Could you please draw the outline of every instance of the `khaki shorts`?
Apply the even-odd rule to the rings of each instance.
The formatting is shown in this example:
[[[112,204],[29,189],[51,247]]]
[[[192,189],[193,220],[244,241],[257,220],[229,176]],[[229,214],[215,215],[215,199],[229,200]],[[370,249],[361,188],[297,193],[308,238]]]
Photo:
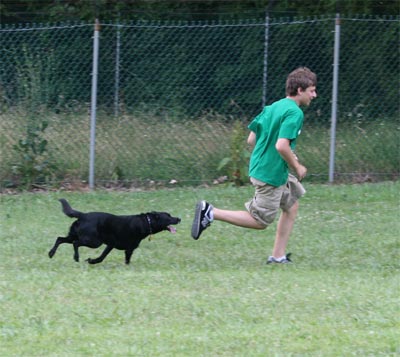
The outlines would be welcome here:
[[[250,214],[260,223],[266,227],[273,222],[279,210],[287,211],[299,198],[305,194],[305,189],[295,176],[289,174],[288,180],[286,184],[278,187],[271,186],[253,178],[249,178],[255,188],[255,194],[252,200],[246,203],[245,205]]]

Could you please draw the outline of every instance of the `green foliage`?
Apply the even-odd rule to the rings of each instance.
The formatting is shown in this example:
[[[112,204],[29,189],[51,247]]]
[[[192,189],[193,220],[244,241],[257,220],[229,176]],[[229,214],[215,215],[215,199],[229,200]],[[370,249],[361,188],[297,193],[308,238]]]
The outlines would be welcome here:
[[[19,161],[15,162],[12,167],[12,171],[14,175],[14,180],[13,185],[17,184],[22,186],[22,188],[29,188],[33,185],[39,185],[48,183],[53,177],[57,169],[55,165],[49,158],[47,146],[48,142],[45,138],[45,132],[48,126],[48,121],[42,121],[37,124],[34,121],[28,124],[25,137],[18,140],[18,144],[14,145],[13,148],[19,157]]]
[[[332,29],[335,19],[321,17],[321,21],[307,22],[306,18],[300,22],[271,18],[268,32],[269,38],[265,39],[265,19],[259,17],[257,21],[233,22],[228,26],[212,26],[163,23],[156,26],[143,23],[118,22],[118,26],[103,24],[101,29],[98,101],[110,110],[115,109],[114,71],[119,67],[118,97],[128,111],[143,105],[155,107],[163,111],[178,107],[186,115],[194,116],[211,109],[221,113],[236,115],[239,107],[242,115],[254,115],[263,99],[270,103],[284,95],[284,83],[287,73],[299,65],[299,57],[319,75],[318,92],[323,94],[310,110],[320,113],[319,120],[329,120],[332,80],[332,60],[333,42]],[[34,94],[41,104],[57,111],[73,102],[83,105],[90,100],[90,71],[93,49],[91,39],[93,28],[89,23],[74,27],[67,24],[56,30],[48,25],[36,32],[37,26],[26,26],[30,31],[6,31],[0,38],[4,70],[0,74],[0,81],[8,103],[19,104]],[[347,111],[361,103],[368,106],[369,116],[374,117],[379,104],[390,115],[398,113],[398,107],[392,103],[397,99],[397,89],[391,75],[397,72],[400,61],[392,49],[397,45],[398,31],[398,21],[362,21],[350,22],[345,17],[342,21],[341,38],[340,102],[342,111]],[[120,40],[121,56],[116,64],[115,42],[117,36]],[[372,68],[374,81],[366,81],[365,76]],[[374,100],[377,91],[382,94],[378,104]],[[268,82],[263,82],[263,70]],[[263,98],[263,86],[267,96]],[[357,91],[351,92],[355,86]]]
[[[284,96],[284,84],[287,74],[299,65],[307,65],[318,74],[318,98],[307,112],[318,120],[329,122],[332,96],[332,67],[334,39],[332,31],[335,21],[335,16],[321,16],[312,21],[307,18],[290,21],[277,17],[270,17],[267,38],[265,16],[253,20],[191,24],[179,22],[156,23],[119,21],[103,23],[101,29],[97,99],[100,106],[113,113],[119,108],[130,114],[139,108],[145,107],[172,114],[177,111],[185,118],[190,117],[194,119],[209,111],[242,118],[256,115],[262,103],[268,104]],[[90,102],[93,49],[93,24],[81,23],[77,26],[68,23],[60,26],[27,25],[24,31],[6,29],[0,37],[0,44],[3,68],[0,72],[1,99],[14,106],[23,105],[33,97],[37,103],[57,112],[70,109],[71,103],[82,108]],[[373,119],[382,112],[386,115],[398,115],[398,89],[392,75],[398,72],[399,58],[393,49],[397,46],[399,32],[398,19],[355,18],[341,20],[339,111],[348,112],[361,103],[365,107],[364,112]],[[379,92],[379,101],[373,100]]]
[[[55,67],[54,51],[44,49],[39,46],[39,49],[26,43],[21,46],[20,51],[15,51],[16,66],[15,69],[16,75],[13,84],[13,88],[16,93],[16,100],[11,101],[16,102],[31,114],[37,113],[42,106],[51,107],[51,103],[58,94],[57,81],[54,67]],[[39,40],[47,43],[52,39],[42,36]]]
[[[62,192],[43,194],[0,195],[0,277],[0,355],[5,357],[20,356],[222,356],[398,356],[400,352],[398,320],[399,274],[398,207],[400,187],[398,182],[344,186],[306,185],[307,193],[301,200],[298,218],[288,248],[293,254],[294,264],[289,266],[267,266],[265,262],[273,247],[275,225],[263,231],[244,229],[216,221],[203,234],[199,241],[192,240],[189,234],[196,200],[205,199],[222,208],[241,209],[254,192],[251,187],[217,187],[210,189],[173,189],[148,192],[121,192],[99,191],[88,194]],[[156,210],[167,210],[183,219],[174,236],[166,232],[144,241],[134,253],[130,267],[125,265],[123,252],[115,250],[100,265],[90,266],[83,259],[97,256],[102,251],[80,247],[81,263],[74,262],[72,245],[62,245],[52,260],[47,255],[57,236],[64,235],[73,221],[62,213],[58,200],[61,196],[67,198],[74,208],[84,211],[100,210],[118,214],[131,214]]]
[[[17,72],[16,90],[19,101],[21,112],[27,113],[26,122],[26,130],[23,138],[19,138],[18,143],[12,146],[15,152],[17,157],[12,166],[13,179],[11,185],[17,185],[25,188],[29,188],[33,185],[41,185],[49,182],[54,175],[56,167],[51,161],[48,150],[48,141],[46,138],[46,133],[49,123],[46,119],[42,119],[44,105],[48,105],[53,92],[54,79],[51,79],[52,75],[52,58],[51,53],[47,53],[47,57],[39,55],[36,51],[27,45],[22,45],[22,57],[18,59],[16,68]]]
[[[377,15],[381,14],[388,15],[397,15],[399,9],[397,0],[387,0],[383,1],[373,0],[326,0],[322,1],[308,0],[297,1],[293,0],[224,1],[218,0],[199,1],[183,0],[147,0],[113,1],[109,0],[47,1],[19,0],[18,2],[12,1],[5,1],[0,3],[0,13],[2,22],[8,23],[13,22],[37,22],[50,20],[55,22],[60,21],[92,20],[96,18],[109,20],[116,19],[138,19],[153,20],[178,19],[188,21],[240,18],[264,15],[266,10],[271,14],[279,16],[308,16],[324,14],[333,14],[337,12],[348,13],[361,13]]]
[[[236,121],[232,127],[232,131],[230,139],[230,156],[222,159],[219,164],[218,169],[219,171],[223,170],[226,171],[230,180],[233,181],[236,186],[241,186],[248,181],[248,169],[249,159],[251,154],[247,148],[246,141],[248,130],[246,130],[246,126],[240,121]]]

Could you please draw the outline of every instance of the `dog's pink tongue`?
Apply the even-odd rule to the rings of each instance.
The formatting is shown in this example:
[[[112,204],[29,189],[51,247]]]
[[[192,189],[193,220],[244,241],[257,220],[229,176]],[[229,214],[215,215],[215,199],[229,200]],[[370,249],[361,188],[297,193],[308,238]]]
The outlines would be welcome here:
[[[169,229],[170,233],[174,233],[172,234],[176,233],[176,228],[172,226],[168,226],[168,231]]]

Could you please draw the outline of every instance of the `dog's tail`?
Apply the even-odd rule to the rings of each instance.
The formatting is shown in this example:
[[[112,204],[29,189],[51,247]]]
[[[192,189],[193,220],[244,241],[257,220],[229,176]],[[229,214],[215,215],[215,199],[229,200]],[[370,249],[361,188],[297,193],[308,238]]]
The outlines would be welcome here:
[[[77,211],[73,209],[65,199],[59,199],[62,205],[62,209],[63,213],[69,217],[74,218],[79,218],[84,214],[81,212]]]

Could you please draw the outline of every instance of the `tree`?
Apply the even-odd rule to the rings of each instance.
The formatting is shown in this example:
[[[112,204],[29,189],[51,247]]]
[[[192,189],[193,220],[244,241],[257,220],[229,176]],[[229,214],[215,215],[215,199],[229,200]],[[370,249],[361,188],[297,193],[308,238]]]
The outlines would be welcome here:
[[[99,18],[104,21],[120,19],[125,20],[178,20],[187,21],[250,18],[258,18],[268,11],[271,17],[290,17],[340,13],[347,14],[388,15],[399,15],[400,7],[398,0],[257,0],[240,1],[208,0],[126,0],[122,1],[118,0],[1,0],[0,5],[0,24],[11,23],[73,21],[79,21],[84,20],[91,21],[95,18]]]

